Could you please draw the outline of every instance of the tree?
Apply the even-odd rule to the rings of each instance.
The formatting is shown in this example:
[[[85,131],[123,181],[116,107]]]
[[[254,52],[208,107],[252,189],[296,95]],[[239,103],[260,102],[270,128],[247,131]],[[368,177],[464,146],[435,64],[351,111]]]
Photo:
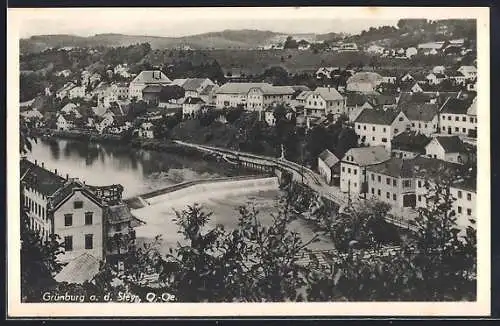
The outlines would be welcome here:
[[[185,90],[182,87],[175,85],[171,86],[164,86],[162,87],[159,95],[160,101],[165,102],[169,102],[170,100],[183,98],[185,94]]]
[[[288,36],[285,41],[284,45],[284,49],[297,49],[298,47],[298,42],[295,40],[294,40],[292,36]]]

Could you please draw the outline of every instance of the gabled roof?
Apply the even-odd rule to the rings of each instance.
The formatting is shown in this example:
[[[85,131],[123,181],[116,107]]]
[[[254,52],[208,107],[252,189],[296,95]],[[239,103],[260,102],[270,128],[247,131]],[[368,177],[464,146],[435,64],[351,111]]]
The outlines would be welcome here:
[[[293,92],[302,91],[309,91],[310,89],[310,88],[304,85],[291,85],[290,87],[295,91]]]
[[[259,88],[263,86],[271,86],[270,84],[266,83],[227,83],[223,85],[215,92],[218,94],[246,94],[248,93],[250,89],[255,87]]]
[[[447,153],[462,153],[466,152],[466,148],[464,144],[461,139],[457,136],[439,136],[435,137],[435,139],[443,148],[446,154]]]
[[[313,92],[319,95],[326,101],[334,101],[343,100],[343,97],[335,88],[331,87],[317,87]]]
[[[71,197],[74,192],[79,191],[89,199],[93,201],[96,204],[102,207],[103,203],[102,202],[89,187],[84,184],[76,179],[70,179],[66,180],[65,184],[54,193],[53,206],[52,208],[55,209],[61,205],[65,202]]]
[[[164,83],[166,84],[171,83],[171,80],[162,72],[158,70],[152,70],[150,71],[143,71],[137,76],[134,79],[131,83],[146,83],[144,84],[152,83],[150,84]]]
[[[347,93],[346,94],[346,105],[350,107],[353,106],[361,106],[367,102],[368,100],[367,96],[365,94],[354,92],[349,92]]]
[[[327,149],[326,149],[319,154],[319,159],[321,159],[327,166],[331,168],[337,164],[340,160],[332,153]]]
[[[462,114],[466,115],[470,104],[470,101],[460,99],[456,98],[449,98],[444,104],[441,109],[441,113]]]
[[[405,114],[409,120],[416,121],[432,121],[439,112],[439,104],[423,103],[415,103],[409,102],[411,103],[405,103],[402,105],[400,107]]]
[[[477,179],[475,178],[463,178],[465,179],[453,183],[451,187],[457,188],[460,189],[467,191],[476,192],[477,186]]]
[[[112,225],[129,221],[131,221],[135,218],[131,212],[129,207],[125,204],[118,204],[120,205],[116,205],[108,207],[108,216],[107,223]]]
[[[196,91],[202,86],[204,82],[208,80],[207,78],[189,78],[180,86],[185,89],[183,90],[190,91]]]
[[[347,80],[347,84],[353,83],[366,82],[372,83],[376,83],[380,82],[383,78],[380,74],[372,72],[360,72],[356,73]]]
[[[289,86],[276,86],[268,85],[264,85],[260,87],[259,87],[262,91],[265,94],[270,95],[268,94],[277,95],[290,95],[294,94],[295,91]]]
[[[396,104],[396,100],[395,96],[387,95],[368,95],[367,98],[370,104],[375,107],[379,106],[388,105],[392,105]]]
[[[384,146],[371,146],[373,147],[368,147],[352,148],[345,154],[342,160],[344,162],[351,162],[345,159],[349,156],[352,156],[354,163],[356,163],[360,166],[366,166],[380,163],[390,159],[391,155],[385,148]]]
[[[413,175],[413,161],[411,160],[400,159],[400,158],[391,157],[390,159],[384,162],[368,166],[367,169],[370,171],[381,174],[389,176],[396,178],[411,178]]]
[[[467,115],[471,115],[476,116],[477,114],[477,108],[476,101],[473,101],[472,103],[467,110]]]
[[[41,193],[46,196],[51,196],[58,190],[63,186],[66,180],[62,177],[46,169],[41,167],[26,159],[22,159],[20,163],[20,175],[23,176],[22,181],[32,188],[34,188]]]
[[[432,140],[423,134],[419,133],[418,134],[414,131],[405,131],[393,137],[391,141],[391,147],[392,149],[408,151],[415,152],[423,154],[425,153],[425,146]]]
[[[465,77],[462,72],[454,70],[449,70],[451,71],[446,71],[446,75],[449,77]]]
[[[362,111],[355,121],[357,123],[364,123],[382,125],[391,125],[401,111],[395,110],[366,109]]]
[[[188,97],[184,100],[183,104],[203,104],[205,103],[201,98],[197,97]]]
[[[209,95],[216,86],[217,85],[210,84],[208,85],[207,85],[201,90],[199,94],[202,95]]]
[[[313,91],[302,91],[296,98],[296,100],[305,100],[309,95],[313,93]]]
[[[162,86],[160,85],[148,85],[142,89],[142,93],[160,93],[162,89]]]
[[[64,282],[71,283],[82,284],[87,281],[91,281],[100,270],[100,261],[95,257],[87,253],[85,253],[80,256],[72,260],[65,266],[62,269],[54,278],[58,282]]]

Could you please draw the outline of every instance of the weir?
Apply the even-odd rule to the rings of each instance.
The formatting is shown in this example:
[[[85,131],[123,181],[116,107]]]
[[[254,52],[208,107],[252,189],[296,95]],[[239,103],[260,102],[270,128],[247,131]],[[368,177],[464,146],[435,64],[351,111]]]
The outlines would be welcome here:
[[[227,194],[236,194],[249,193],[259,191],[275,190],[279,188],[278,177],[248,176],[241,176],[239,177],[233,177],[197,180],[189,181],[156,190],[130,198],[124,200],[131,209],[137,209],[160,202],[178,200],[184,198],[191,200],[201,199],[201,197],[218,197]]]

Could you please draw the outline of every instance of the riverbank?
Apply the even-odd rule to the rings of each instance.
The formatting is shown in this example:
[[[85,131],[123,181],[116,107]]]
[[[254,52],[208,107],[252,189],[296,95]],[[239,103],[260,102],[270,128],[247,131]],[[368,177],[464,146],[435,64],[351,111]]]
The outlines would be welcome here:
[[[52,139],[64,139],[91,142],[94,143],[115,143],[123,145],[129,145],[133,148],[163,152],[187,156],[196,157],[202,159],[210,159],[214,157],[196,149],[180,145],[170,141],[166,141],[155,139],[148,139],[138,138],[128,139],[119,135],[109,134],[101,134],[96,132],[75,130],[67,131],[63,130],[43,129],[33,129],[30,131],[32,136],[38,137],[49,140]]]

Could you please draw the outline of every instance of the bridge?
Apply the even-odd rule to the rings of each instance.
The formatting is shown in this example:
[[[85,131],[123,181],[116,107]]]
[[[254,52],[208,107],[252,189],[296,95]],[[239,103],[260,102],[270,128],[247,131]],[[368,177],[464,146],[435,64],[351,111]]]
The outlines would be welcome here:
[[[222,148],[185,142],[178,140],[174,140],[175,143],[181,145],[193,148],[220,157],[225,161],[231,164],[236,164],[257,170],[278,174],[281,171],[286,171],[292,174],[294,180],[302,183],[310,188],[324,198],[334,203],[340,207],[345,207],[348,203],[348,199],[346,194],[340,191],[339,187],[333,187],[327,184],[314,171],[294,162],[289,161],[283,158],[276,158]],[[400,228],[415,232],[418,228],[410,221],[412,220],[404,217],[411,213],[393,208],[386,218],[386,221]]]

